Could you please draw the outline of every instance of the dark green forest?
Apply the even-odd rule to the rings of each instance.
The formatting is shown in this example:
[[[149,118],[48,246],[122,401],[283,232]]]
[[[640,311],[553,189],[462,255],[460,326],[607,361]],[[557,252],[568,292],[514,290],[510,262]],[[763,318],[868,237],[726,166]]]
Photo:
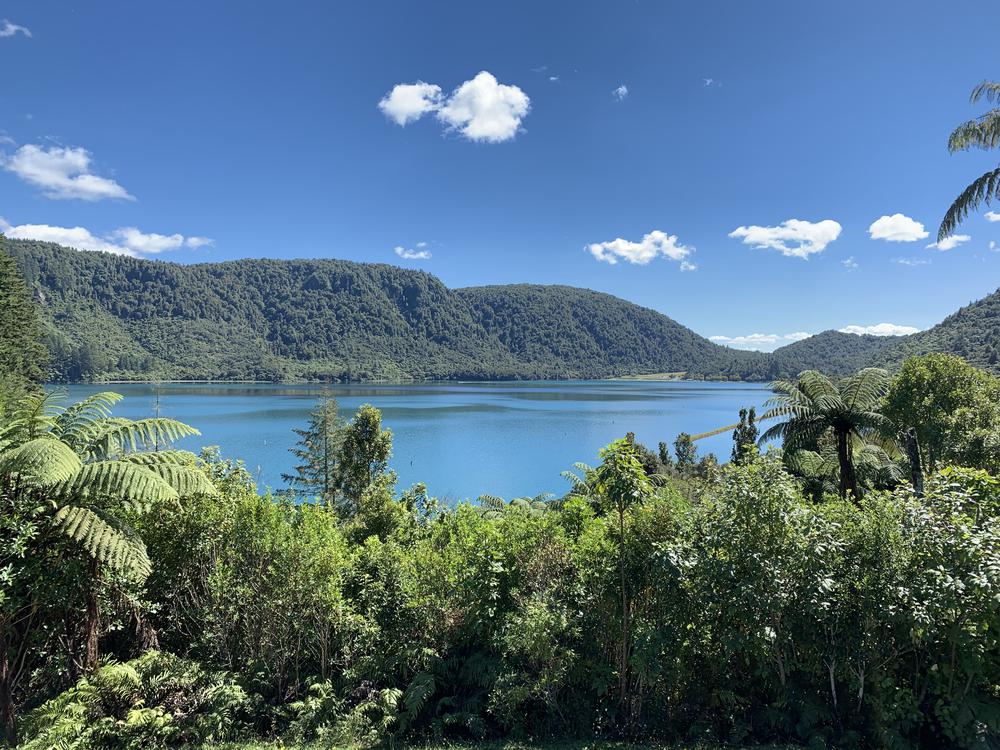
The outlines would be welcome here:
[[[993,295],[963,309],[933,329],[902,339],[825,332],[769,354],[739,351],[716,345],[666,316],[606,294],[564,286],[511,285],[450,290],[431,274],[386,265],[330,260],[243,260],[213,264],[184,265],[74,250],[46,243],[7,239],[5,249],[14,258],[35,301],[51,363],[51,378],[56,381],[182,379],[280,380],[533,379],[597,378],[675,372],[686,377],[757,381],[792,376],[808,368],[843,375],[869,365],[897,366],[906,356],[934,351],[957,353],[978,366],[996,370],[1000,322],[1000,295]]]

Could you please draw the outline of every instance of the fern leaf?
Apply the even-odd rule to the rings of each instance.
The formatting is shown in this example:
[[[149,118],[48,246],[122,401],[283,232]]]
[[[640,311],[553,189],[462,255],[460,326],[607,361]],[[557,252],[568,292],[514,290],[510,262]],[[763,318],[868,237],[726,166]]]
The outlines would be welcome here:
[[[134,532],[112,516],[97,509],[67,505],[58,509],[53,519],[54,525],[64,534],[81,545],[91,557],[119,571],[131,574],[142,580],[148,577],[151,571],[150,561],[144,544]]]
[[[126,453],[147,449],[156,449],[170,444],[184,437],[200,435],[199,431],[181,422],[165,418],[151,418],[139,420],[106,420],[110,425],[86,445],[86,454],[104,458],[118,457]]]
[[[0,455],[0,474],[17,474],[38,485],[47,486],[67,481],[81,469],[82,463],[76,453],[67,445],[59,440],[44,437],[34,439]]]
[[[78,498],[103,499],[112,499],[129,510],[143,512],[156,503],[179,500],[179,494],[165,478],[151,468],[125,461],[101,461],[83,465],[72,477],[52,488],[57,498],[68,499]]]

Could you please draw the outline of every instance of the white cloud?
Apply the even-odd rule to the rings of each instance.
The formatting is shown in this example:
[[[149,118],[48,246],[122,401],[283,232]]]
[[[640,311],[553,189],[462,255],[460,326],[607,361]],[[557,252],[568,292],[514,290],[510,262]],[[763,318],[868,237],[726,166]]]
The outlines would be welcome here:
[[[612,91],[612,95],[616,100],[620,102],[624,100],[629,94],[629,90],[625,84],[622,84]]]
[[[841,265],[849,270],[857,269],[859,265],[854,258],[854,255],[849,257],[841,261]]]
[[[1000,221],[1000,213],[992,211],[987,211],[985,215],[986,220],[990,222],[996,222]]]
[[[20,33],[29,38],[32,37],[31,31],[26,27],[13,23],[4,18],[0,27],[0,38],[12,37],[19,33]]]
[[[585,248],[596,260],[614,265],[620,260],[637,265],[646,265],[658,256],[681,262],[681,271],[693,271],[697,267],[686,260],[695,248],[680,244],[676,235],[669,235],[657,229],[644,236],[640,242],[634,242],[619,238],[612,241],[588,244]]]
[[[929,264],[930,261],[925,259],[909,258],[898,258],[894,260],[895,263],[906,266],[917,266]]]
[[[560,81],[560,76],[556,75],[553,75],[548,77],[548,81],[555,83]]]
[[[134,227],[123,227],[103,236],[97,236],[84,227],[64,227],[41,224],[29,224],[14,226],[0,217],[0,230],[13,239],[28,239],[46,242],[51,242],[81,250],[98,251],[135,257],[156,254],[184,247],[196,248],[211,244],[212,240],[202,237],[185,237],[179,234],[167,235],[152,233],[147,234]]]
[[[416,250],[405,248],[401,246],[396,246],[394,249],[395,254],[401,258],[409,260],[423,260],[430,259],[432,256],[431,252],[426,250]],[[417,244],[417,248],[425,248],[428,243],[422,242]]]
[[[893,242],[912,242],[928,237],[928,233],[925,229],[923,224],[900,213],[890,215],[884,215],[871,224],[868,231],[871,239],[882,240]]]
[[[698,269],[698,265],[685,260],[680,262],[679,270],[682,272],[690,272]]]
[[[482,71],[472,79],[463,83],[445,98],[439,86],[418,81],[414,84],[398,84],[377,104],[386,116],[402,126],[414,121],[433,111],[438,119],[450,131],[456,131],[469,140],[495,143],[513,139],[520,128],[522,119],[530,112],[530,99],[518,86],[501,84],[490,72]]]
[[[46,196],[55,199],[78,199],[92,201],[113,198],[136,200],[123,187],[113,180],[95,175],[90,173],[91,155],[86,149],[55,146],[47,148],[28,144],[21,147],[11,156],[0,155],[0,163],[7,170],[29,183],[42,188]]]
[[[949,251],[971,239],[971,235],[951,235],[939,241],[926,245],[927,248],[942,251]]]
[[[442,92],[439,86],[419,81],[413,84],[397,84],[378,104],[379,109],[388,117],[401,126],[417,120],[425,114],[435,110],[439,107],[442,96]]]
[[[860,335],[889,336],[901,336],[908,335],[919,332],[920,328],[889,323],[881,323],[867,326],[850,325],[840,329],[839,332]]]
[[[476,141],[499,142],[512,139],[518,131],[521,121],[530,111],[530,98],[517,86],[500,84],[492,74],[483,70],[471,80],[463,83],[455,90],[437,112],[438,119],[470,140]]]
[[[741,226],[730,233],[728,237],[741,239],[743,243],[756,248],[769,248],[778,250],[785,256],[806,259],[813,254],[822,252],[828,245],[839,237],[842,227],[838,222],[828,219],[816,223],[795,219],[790,219],[775,227],[749,226]]]
[[[738,349],[762,351],[773,351],[775,348],[808,338],[813,335],[805,332],[792,332],[785,335],[756,333],[734,337],[718,335],[709,337],[710,340],[716,343]]]

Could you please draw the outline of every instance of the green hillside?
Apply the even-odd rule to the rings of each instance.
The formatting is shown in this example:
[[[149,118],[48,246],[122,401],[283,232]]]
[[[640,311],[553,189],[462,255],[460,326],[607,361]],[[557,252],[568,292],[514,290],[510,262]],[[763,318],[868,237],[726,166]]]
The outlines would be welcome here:
[[[1000,343],[1000,288],[990,295],[958,310],[939,324],[925,331],[895,340],[893,346],[875,359],[876,363],[892,367],[897,366],[907,357],[934,352],[943,352],[957,354],[978,367],[999,373]]]
[[[934,328],[908,337],[888,338],[826,331],[768,354],[734,350],[713,343],[663,314],[604,293],[564,286],[516,285],[449,289],[431,274],[387,265],[331,260],[242,260],[223,263],[187,265],[70,249],[49,243],[4,240],[34,298],[52,356],[53,376],[57,380],[182,379],[280,380],[489,379],[593,378],[681,372],[692,378],[767,380],[814,368],[839,376],[872,364],[893,367],[912,354],[939,351],[961,354],[974,364],[996,371],[1000,336],[1000,291],[960,310]]]
[[[310,378],[348,380],[428,378],[469,379],[588,378],[682,370],[695,377],[757,377],[761,356],[720,347],[659,313],[604,294],[566,287],[502,287],[450,290],[431,274],[386,265],[330,260],[244,260],[215,264],[186,265],[74,250],[47,243],[7,239],[6,244],[37,301],[57,379],[244,379],[267,380]]]

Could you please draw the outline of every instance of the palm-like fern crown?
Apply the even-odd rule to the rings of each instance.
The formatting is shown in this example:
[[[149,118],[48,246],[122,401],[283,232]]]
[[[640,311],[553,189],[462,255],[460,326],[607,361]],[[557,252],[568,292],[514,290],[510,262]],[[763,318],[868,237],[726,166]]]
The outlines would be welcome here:
[[[155,503],[178,502],[181,497],[215,493],[214,487],[191,452],[166,449],[178,439],[199,434],[197,430],[175,420],[163,418],[128,420],[111,416],[112,407],[123,397],[112,392],[99,393],[66,408],[59,407],[51,395],[28,397],[0,427],[0,482],[34,493],[49,512],[56,528],[82,545],[92,558],[144,579],[151,572],[145,546],[123,518],[130,514],[147,512]]]
[[[951,234],[970,212],[1000,196],[1000,167],[987,172],[971,183],[950,206],[941,223],[938,236],[939,241]],[[948,146],[951,153],[977,148],[985,150],[995,149],[1000,143],[1000,108],[994,108],[982,115],[958,126],[950,136]],[[982,82],[973,91],[971,97],[973,103],[983,100],[992,103],[1000,103],[1000,82]]]
[[[891,434],[891,424],[879,411],[880,403],[889,386],[890,376],[886,371],[878,368],[867,368],[835,384],[825,375],[817,371],[806,371],[800,374],[797,381],[777,381],[772,384],[775,394],[768,402],[770,408],[761,416],[761,420],[787,417],[784,421],[777,423],[764,432],[760,439],[761,444],[781,438],[789,449],[815,444],[827,429],[862,438]]]

